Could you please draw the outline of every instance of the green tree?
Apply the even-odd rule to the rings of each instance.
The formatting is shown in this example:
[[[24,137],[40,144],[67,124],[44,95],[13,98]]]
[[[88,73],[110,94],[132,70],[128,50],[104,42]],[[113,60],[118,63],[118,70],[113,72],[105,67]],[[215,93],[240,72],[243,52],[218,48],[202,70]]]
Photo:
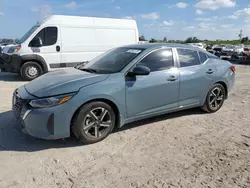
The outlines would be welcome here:
[[[185,42],[188,43],[192,43],[192,37],[188,37],[190,38],[187,38]]]
[[[139,41],[146,41],[145,37],[146,36],[142,35],[139,37]]]
[[[248,37],[244,37],[241,39],[241,43],[244,43],[249,41],[249,38]]]
[[[152,43],[158,42],[157,41],[157,40],[153,38],[151,38],[149,42]]]
[[[186,39],[185,43],[196,43],[201,41],[196,37],[190,37]]]

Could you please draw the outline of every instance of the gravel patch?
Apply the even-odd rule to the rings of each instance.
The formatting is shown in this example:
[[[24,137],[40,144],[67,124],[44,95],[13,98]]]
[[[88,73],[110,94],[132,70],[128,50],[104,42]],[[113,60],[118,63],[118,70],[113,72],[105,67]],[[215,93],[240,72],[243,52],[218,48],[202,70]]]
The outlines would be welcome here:
[[[237,65],[237,73],[236,84],[233,91],[221,110],[213,114],[206,114],[197,109],[189,110],[153,118],[128,125],[112,134],[102,142],[92,145],[85,146],[80,144],[73,138],[63,140],[51,141],[39,140],[23,134],[20,130],[20,126],[12,116],[11,107],[11,101],[12,93],[16,87],[25,84],[18,75],[0,73],[0,171],[0,187],[6,187],[17,188],[21,187],[30,188],[108,188],[173,188],[177,187],[194,188],[206,187],[215,188],[226,187],[224,188],[250,187],[250,83],[250,67]]]

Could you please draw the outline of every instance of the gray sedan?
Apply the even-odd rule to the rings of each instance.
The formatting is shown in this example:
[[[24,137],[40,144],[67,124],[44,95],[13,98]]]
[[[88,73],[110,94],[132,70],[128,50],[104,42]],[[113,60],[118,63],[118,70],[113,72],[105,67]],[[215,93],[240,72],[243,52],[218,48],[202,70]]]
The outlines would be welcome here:
[[[139,44],[120,47],[111,50],[103,54],[91,61],[87,64],[73,68],[63,69],[45,74],[17,89],[13,95],[13,110],[20,121],[24,132],[35,137],[47,139],[58,139],[70,137],[71,131],[82,142],[88,144],[95,143],[104,139],[112,132],[115,127],[120,128],[126,124],[139,120],[172,112],[196,107],[200,107],[205,111],[209,113],[213,113],[219,110],[227,98],[235,83],[235,67],[230,62],[222,60],[206,51],[188,45],[170,44]]]

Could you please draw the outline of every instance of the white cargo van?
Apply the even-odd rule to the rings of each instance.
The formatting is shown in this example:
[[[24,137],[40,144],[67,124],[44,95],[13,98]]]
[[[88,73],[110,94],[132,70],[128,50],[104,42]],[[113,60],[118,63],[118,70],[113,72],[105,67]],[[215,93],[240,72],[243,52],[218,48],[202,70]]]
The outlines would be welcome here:
[[[17,42],[17,45],[8,50],[8,54],[3,54],[0,60],[0,68],[3,71],[20,73],[25,80],[31,80],[36,78],[42,74],[52,70],[68,67],[72,67],[80,63],[89,61],[99,55],[112,48],[119,46],[138,43],[139,39],[137,25],[135,20],[122,19],[102,18],[88,17],[72,16],[52,15],[34,26]]]

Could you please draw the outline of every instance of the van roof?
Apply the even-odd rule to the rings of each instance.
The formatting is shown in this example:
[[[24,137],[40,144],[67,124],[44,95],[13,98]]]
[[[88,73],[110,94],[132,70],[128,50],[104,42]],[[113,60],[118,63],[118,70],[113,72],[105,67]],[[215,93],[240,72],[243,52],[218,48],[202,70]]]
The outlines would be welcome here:
[[[137,27],[136,21],[131,19],[123,19],[111,18],[91,17],[79,16],[59,15],[52,15],[47,17],[39,24],[53,25],[57,24],[55,25],[61,24],[59,25],[76,26],[94,26],[96,25],[106,27],[110,27],[129,28],[133,28]]]

